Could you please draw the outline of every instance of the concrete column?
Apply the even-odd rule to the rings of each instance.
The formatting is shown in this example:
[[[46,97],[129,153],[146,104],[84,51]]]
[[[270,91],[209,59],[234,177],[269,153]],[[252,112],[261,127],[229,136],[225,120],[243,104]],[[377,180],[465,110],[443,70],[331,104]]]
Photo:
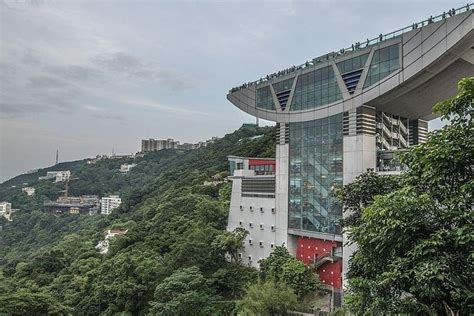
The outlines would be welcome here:
[[[343,136],[343,184],[345,185],[351,183],[359,174],[366,172],[368,168],[373,168],[375,171],[376,163],[376,140],[375,135],[362,134]],[[348,270],[348,264],[349,260],[356,248],[356,245],[346,245],[347,241],[347,235],[343,233],[343,289],[347,288],[347,281],[346,274]],[[344,213],[342,217],[346,217],[350,214]]]
[[[275,191],[276,205],[276,245],[280,246],[284,244],[294,256],[296,253],[296,245],[292,238],[288,234],[288,207],[289,167],[289,144],[277,144],[276,147],[276,193]]]

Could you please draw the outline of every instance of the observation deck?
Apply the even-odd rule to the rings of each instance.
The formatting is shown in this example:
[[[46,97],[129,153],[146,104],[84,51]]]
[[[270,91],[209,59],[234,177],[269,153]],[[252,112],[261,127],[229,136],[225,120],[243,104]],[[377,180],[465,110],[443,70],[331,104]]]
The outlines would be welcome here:
[[[326,117],[354,109],[363,105],[369,105],[379,110],[412,119],[431,120],[437,116],[432,112],[432,105],[456,94],[458,80],[474,75],[474,24],[473,5],[466,5],[399,30],[370,40],[355,43],[348,48],[339,50],[264,77],[230,90],[227,96],[228,100],[243,111],[259,118],[282,123],[308,121]]]

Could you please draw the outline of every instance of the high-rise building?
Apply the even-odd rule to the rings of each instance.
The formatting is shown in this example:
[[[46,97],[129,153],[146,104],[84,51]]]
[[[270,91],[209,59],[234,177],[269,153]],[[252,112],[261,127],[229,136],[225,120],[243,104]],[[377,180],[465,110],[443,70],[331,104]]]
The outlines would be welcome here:
[[[103,197],[101,200],[101,214],[108,215],[110,214],[112,210],[120,206],[121,202],[121,198],[117,195],[111,195],[108,197]]]
[[[424,142],[427,135],[427,122],[436,117],[431,108],[435,103],[455,95],[458,81],[474,74],[474,19],[472,9],[466,6],[449,15],[443,14],[386,35],[381,34],[375,39],[355,43],[350,47],[315,58],[301,65],[285,69],[232,89],[227,96],[228,100],[240,109],[258,118],[275,121],[277,125],[276,166],[274,175],[266,176],[250,172],[250,158],[231,158],[232,200],[229,217],[229,231],[241,226],[250,231],[242,256],[242,262],[256,266],[259,259],[268,255],[272,247],[284,245],[295,257],[313,267],[325,284],[333,290],[335,306],[340,304],[345,272],[356,245],[348,246],[339,221],[343,216],[342,207],[334,195],[335,189],[353,181],[355,177],[370,169],[386,173],[398,173],[405,169],[394,158],[396,152]],[[232,167],[238,159],[242,160],[238,169]],[[270,193],[272,180],[274,190]]]

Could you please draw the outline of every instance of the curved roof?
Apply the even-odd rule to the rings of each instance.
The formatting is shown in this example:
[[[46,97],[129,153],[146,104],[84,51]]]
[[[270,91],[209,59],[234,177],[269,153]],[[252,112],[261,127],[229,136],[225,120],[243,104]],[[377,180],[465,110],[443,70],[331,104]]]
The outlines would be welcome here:
[[[383,111],[413,119],[417,118],[429,120],[435,117],[431,107],[437,102],[452,96],[456,93],[457,83],[461,78],[474,75],[474,18],[472,9],[463,13],[441,19],[419,27],[390,39],[381,41],[377,44],[346,52],[342,51],[336,54],[320,58],[315,62],[287,70],[239,89],[233,89],[227,96],[228,100],[245,112],[263,119],[279,122],[293,122],[313,120],[353,109],[362,105],[369,105]]]

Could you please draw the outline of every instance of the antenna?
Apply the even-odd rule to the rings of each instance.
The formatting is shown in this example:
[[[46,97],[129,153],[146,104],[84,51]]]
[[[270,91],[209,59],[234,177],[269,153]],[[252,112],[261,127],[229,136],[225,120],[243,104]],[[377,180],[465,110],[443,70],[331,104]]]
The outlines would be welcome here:
[[[58,164],[59,160],[59,151],[57,148],[56,155],[56,164]]]

